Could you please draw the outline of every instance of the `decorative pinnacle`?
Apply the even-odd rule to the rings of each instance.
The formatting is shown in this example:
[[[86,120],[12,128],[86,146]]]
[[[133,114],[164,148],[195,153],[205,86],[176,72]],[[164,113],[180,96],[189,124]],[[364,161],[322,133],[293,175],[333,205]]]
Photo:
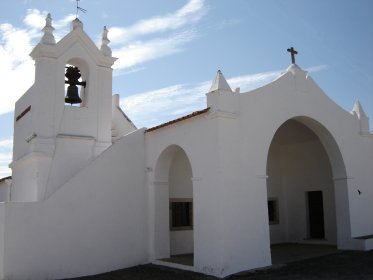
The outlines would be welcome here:
[[[106,56],[110,56],[112,55],[112,51],[110,47],[108,45],[110,42],[107,35],[108,35],[108,30],[105,25],[102,32],[101,44],[101,48],[100,49],[102,53]]]
[[[40,43],[48,45],[53,45],[56,43],[55,40],[53,33],[54,29],[52,25],[52,18],[50,13],[49,12],[46,18],[46,24],[42,30],[44,33],[43,37],[41,39]]]
[[[232,91],[223,74],[221,70],[218,70],[215,78],[210,88],[209,92],[212,92],[220,90],[229,92],[233,92]]]
[[[356,114],[359,119],[363,118],[367,118],[366,114],[363,109],[359,101],[357,100],[355,103],[353,108],[351,112]]]
[[[71,30],[74,30],[78,28],[83,29],[83,23],[77,18],[75,18],[72,22]]]

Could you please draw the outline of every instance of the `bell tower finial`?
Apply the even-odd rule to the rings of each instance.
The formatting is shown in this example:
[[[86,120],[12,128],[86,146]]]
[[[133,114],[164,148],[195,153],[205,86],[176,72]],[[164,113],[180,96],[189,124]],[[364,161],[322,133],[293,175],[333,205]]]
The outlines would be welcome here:
[[[100,49],[102,53],[106,56],[110,56],[112,55],[112,51],[110,47],[108,45],[110,42],[107,35],[108,35],[108,29],[104,26],[102,34],[101,43],[101,47]]]
[[[52,25],[52,18],[50,13],[49,12],[46,18],[46,23],[42,31],[44,31],[44,34],[40,42],[42,44],[50,45],[54,45],[56,43],[55,40],[53,33],[54,29]]]
[[[84,13],[88,12],[87,11],[86,9],[82,8],[79,6],[79,1],[81,0],[76,0],[76,18],[72,21],[71,30],[74,30],[78,28],[81,29],[83,29],[83,23],[79,20],[78,16],[78,12],[81,11]]]
[[[79,1],[81,0],[76,0],[76,18],[78,18],[78,12],[81,11],[84,13],[88,12],[87,11],[87,10],[79,6]]]

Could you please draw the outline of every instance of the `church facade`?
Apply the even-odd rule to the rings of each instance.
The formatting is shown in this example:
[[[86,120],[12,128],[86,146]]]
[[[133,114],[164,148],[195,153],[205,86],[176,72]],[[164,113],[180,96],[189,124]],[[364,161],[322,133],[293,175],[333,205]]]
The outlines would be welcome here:
[[[48,14],[43,38],[30,54],[35,61],[35,84],[17,101],[15,109],[12,177],[0,181],[10,189],[0,205],[0,279],[56,279],[95,274],[151,262],[166,265],[169,256],[188,255],[193,259],[191,264],[172,266],[221,277],[242,271],[271,265],[271,244],[304,243],[335,245],[340,249],[355,250],[373,250],[373,136],[369,130],[369,121],[360,103],[356,102],[351,112],[345,111],[328,98],[307,73],[293,62],[279,78],[267,85],[247,93],[232,90],[219,70],[206,97],[206,109],[202,110],[152,128],[136,128],[119,107],[119,97],[112,94],[112,66],[115,61],[108,46],[107,29],[103,31],[101,48],[97,48],[84,31],[82,22],[75,18],[70,33],[56,43],[53,36],[52,20]]]

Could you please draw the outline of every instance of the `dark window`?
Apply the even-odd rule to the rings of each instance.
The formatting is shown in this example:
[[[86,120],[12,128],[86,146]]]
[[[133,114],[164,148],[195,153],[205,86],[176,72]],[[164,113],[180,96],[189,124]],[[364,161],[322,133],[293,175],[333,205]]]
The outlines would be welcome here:
[[[268,202],[268,211],[269,223],[272,224],[278,224],[279,222],[279,218],[278,203],[277,199],[269,199]]]
[[[184,230],[193,229],[193,205],[192,201],[179,199],[174,199],[170,201],[170,229],[173,230]]]

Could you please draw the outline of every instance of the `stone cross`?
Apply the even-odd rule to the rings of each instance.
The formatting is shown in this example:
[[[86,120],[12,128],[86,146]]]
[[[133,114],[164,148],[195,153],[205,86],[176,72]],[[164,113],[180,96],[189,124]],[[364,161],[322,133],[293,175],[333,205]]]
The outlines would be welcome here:
[[[287,51],[291,53],[292,64],[295,64],[295,55],[299,53],[292,47],[290,48],[288,48]]]

